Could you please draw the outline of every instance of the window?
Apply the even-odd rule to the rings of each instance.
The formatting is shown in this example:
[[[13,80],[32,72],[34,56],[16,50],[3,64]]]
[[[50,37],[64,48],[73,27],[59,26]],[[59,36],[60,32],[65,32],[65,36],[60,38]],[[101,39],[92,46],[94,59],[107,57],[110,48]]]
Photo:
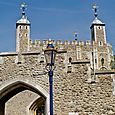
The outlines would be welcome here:
[[[103,67],[104,63],[104,58],[102,58],[101,60],[101,64]]]
[[[19,26],[20,31],[21,30],[21,26]]]
[[[70,56],[69,61],[70,64],[72,60],[72,59]]]
[[[77,59],[81,59],[81,48],[79,47],[77,47]]]
[[[95,63],[97,63],[97,59],[95,59]]]
[[[103,42],[101,40],[99,43],[99,46],[103,46]]]
[[[71,73],[72,71],[72,66],[70,65],[68,65],[67,73]]]
[[[26,25],[26,29],[29,29],[27,27]]]
[[[99,27],[98,25],[97,29],[101,29],[100,25]]]
[[[27,37],[27,33],[25,36]]]
[[[44,56],[41,56],[41,58],[40,63],[44,63]]]

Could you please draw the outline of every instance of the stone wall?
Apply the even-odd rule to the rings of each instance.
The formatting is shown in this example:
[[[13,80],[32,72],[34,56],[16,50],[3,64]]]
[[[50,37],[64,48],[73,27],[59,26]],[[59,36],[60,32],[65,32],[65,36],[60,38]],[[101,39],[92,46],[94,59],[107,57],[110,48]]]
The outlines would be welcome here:
[[[96,69],[100,70],[102,67],[101,61],[102,57],[104,59],[104,63],[103,67],[107,69],[107,70],[111,70],[110,63],[112,60],[111,56],[112,57],[113,56],[112,47],[110,44],[104,42],[104,43],[102,42],[104,40],[99,39],[102,41],[95,41],[91,45],[90,41],[85,41],[87,42],[81,41],[62,41],[60,40],[56,41],[52,40],[53,44],[54,43],[58,50],[66,50],[67,52],[68,58],[71,57],[73,61],[82,60],[90,59],[88,60],[92,61],[91,64],[93,67],[93,61],[95,61],[94,64],[95,62],[94,66],[95,64],[95,69]],[[29,51],[32,52],[30,51],[42,52],[44,48],[46,48],[48,41],[48,40],[41,41],[39,40],[35,40],[33,43],[32,40],[30,40],[30,43],[28,47],[29,47]],[[102,35],[102,33],[98,32],[100,33],[98,36],[98,38],[101,33]],[[101,42],[103,43],[100,46],[100,42]],[[103,39],[103,34],[102,36]]]
[[[39,95],[31,91],[27,90],[23,91],[17,94],[6,102],[5,107],[5,115],[27,115],[28,111],[29,111],[27,107],[28,107],[31,102],[36,99]]]
[[[92,77],[88,72],[88,66],[90,66],[90,61],[87,60],[68,62],[68,56],[66,52],[62,53],[57,54],[56,62],[56,68],[54,72],[53,82],[54,106],[54,114],[57,115],[67,115],[71,112],[75,112],[79,114],[80,115],[108,115],[113,113],[111,112],[115,113],[115,98],[113,95],[113,90],[112,81],[113,83],[111,76],[106,76],[100,75],[97,76],[98,82],[88,82],[89,77],[93,78]],[[16,53],[1,54],[0,67],[0,90],[0,100],[1,98],[0,104],[5,102],[5,109],[6,115],[12,115],[10,114],[17,115],[25,115],[27,112],[28,107],[37,96],[41,96],[45,98],[46,98],[43,94],[41,88],[47,92],[48,94],[49,92],[49,86],[48,77],[47,73],[45,69],[45,60],[40,61],[41,57],[41,53],[40,52],[36,53],[34,52],[30,52],[32,53],[22,53],[20,56]],[[27,81],[32,82],[36,85],[35,86],[31,86],[23,83],[23,81]],[[10,84],[11,85],[7,85],[8,81],[13,81],[14,85]],[[18,82],[18,79],[21,79],[22,83],[20,82],[15,84],[15,81]],[[35,87],[37,85],[41,87],[39,88],[38,89],[38,93]],[[71,71],[68,72],[68,67],[71,67]],[[12,109],[16,107],[17,109]],[[5,88],[1,88],[4,86]],[[6,87],[7,90],[5,90]]]

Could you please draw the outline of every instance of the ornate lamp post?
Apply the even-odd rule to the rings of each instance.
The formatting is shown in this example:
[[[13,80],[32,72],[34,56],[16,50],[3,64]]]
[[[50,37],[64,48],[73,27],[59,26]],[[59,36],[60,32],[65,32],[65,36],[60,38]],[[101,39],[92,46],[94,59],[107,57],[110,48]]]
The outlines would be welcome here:
[[[49,78],[50,88],[50,115],[53,115],[53,71],[55,68],[54,62],[55,64],[55,59],[57,51],[54,47],[51,40],[50,40],[45,50],[44,51],[45,56],[47,65],[46,64],[46,68],[48,71]]]

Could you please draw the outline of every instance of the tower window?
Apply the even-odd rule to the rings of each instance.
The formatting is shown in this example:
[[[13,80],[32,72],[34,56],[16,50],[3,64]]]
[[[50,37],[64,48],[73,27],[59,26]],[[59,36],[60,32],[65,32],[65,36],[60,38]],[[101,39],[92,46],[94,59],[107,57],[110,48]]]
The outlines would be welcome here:
[[[76,51],[77,49],[77,59],[81,59],[81,48],[79,47],[77,47]]]
[[[100,43],[100,47],[102,45],[101,41]]]
[[[21,30],[21,26],[19,26],[20,31]]]
[[[97,29],[101,29],[101,27],[99,26],[97,26]]]
[[[104,58],[102,58],[101,60],[101,64],[103,67],[104,63]]]
[[[72,71],[72,66],[70,65],[68,65],[67,73],[71,73]]]
[[[103,42],[101,40],[99,43],[99,46],[103,46]]]
[[[27,25],[26,28],[27,30]]]
[[[27,33],[25,36],[27,37]]]
[[[97,63],[97,59],[95,59],[95,63]]]
[[[72,59],[70,56],[69,61],[70,64],[72,60]]]

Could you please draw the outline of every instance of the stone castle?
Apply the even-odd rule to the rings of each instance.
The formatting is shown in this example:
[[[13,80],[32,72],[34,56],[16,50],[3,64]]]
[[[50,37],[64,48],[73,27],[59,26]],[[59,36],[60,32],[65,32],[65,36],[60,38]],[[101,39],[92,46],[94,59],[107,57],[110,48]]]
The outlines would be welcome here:
[[[75,40],[73,41],[66,41],[62,42],[61,40],[56,41],[52,40],[52,41],[57,48],[58,52],[56,58],[56,67],[54,73],[53,94],[54,98],[53,103],[54,101],[54,115],[115,115],[115,80],[114,71],[111,70],[111,61],[113,61],[113,54],[112,47],[106,40],[106,29],[104,23],[98,19],[97,11],[96,6],[94,9],[95,13],[95,17],[90,27],[91,31],[91,42],[89,41],[84,42]],[[45,49],[48,43],[48,40],[41,41],[36,39],[33,43],[30,37],[30,22],[27,18],[25,11],[25,4],[22,4],[22,17],[16,23],[16,52],[6,52],[0,53],[0,115],[47,115],[50,113],[49,108],[49,84],[47,72],[45,68],[46,64],[43,49]]]

